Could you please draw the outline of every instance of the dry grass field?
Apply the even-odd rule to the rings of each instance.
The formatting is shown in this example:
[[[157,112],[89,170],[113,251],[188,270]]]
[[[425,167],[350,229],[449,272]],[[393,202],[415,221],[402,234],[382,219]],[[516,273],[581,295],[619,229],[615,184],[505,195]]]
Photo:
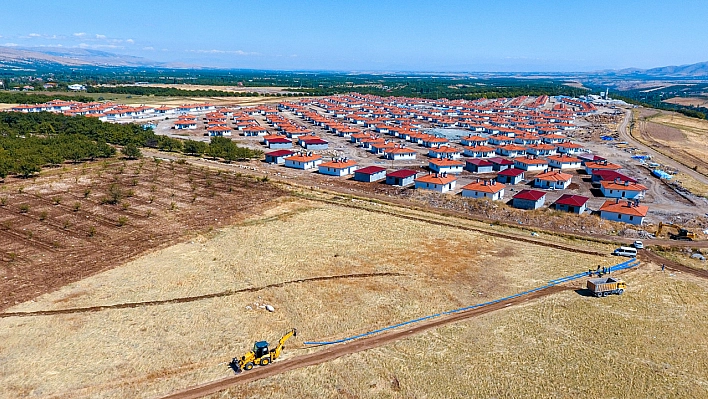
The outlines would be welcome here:
[[[687,166],[692,168],[697,166],[701,173],[708,173],[708,127],[708,121],[688,117],[674,113],[661,112],[648,117],[645,121],[640,122],[639,127],[641,138],[649,141],[649,144]]]
[[[77,309],[63,314],[0,318],[0,397],[82,398],[87,397],[151,397],[230,374],[224,362],[250,348],[255,339],[275,340],[290,327],[298,327],[299,335],[289,343],[284,358],[318,349],[303,348],[302,341],[344,337],[424,315],[486,301],[542,285],[549,279],[612,263],[617,259],[582,254],[487,236],[475,232],[299,199],[283,199],[279,205],[234,226],[212,231],[142,257],[117,268],[71,284],[59,290],[7,310],[13,312],[59,309]],[[430,357],[422,355],[423,346],[456,345],[458,338],[446,330],[431,333],[435,338],[425,345],[426,338],[414,338],[418,343],[408,349],[405,343],[381,349],[386,362],[399,361],[387,370],[385,378],[398,373],[404,363],[411,371],[426,368]],[[337,370],[318,383],[310,379],[298,388],[285,386],[263,389],[254,387],[261,395],[275,395],[291,388],[310,396],[329,392],[328,384],[338,381]],[[363,370],[342,369],[359,375],[351,381],[367,382],[367,365],[357,364]],[[458,358],[446,359],[440,353],[431,355],[437,364],[460,363]],[[481,331],[456,325],[449,331],[478,335]],[[343,276],[323,281],[294,281],[322,276]],[[446,387],[457,378],[441,375],[439,383]],[[277,310],[272,314],[257,306],[270,303]],[[335,367],[351,360],[343,359],[324,367]],[[76,308],[106,306],[93,312]],[[373,274],[368,277],[345,277],[362,273]],[[150,301],[177,299],[160,305]],[[406,390],[407,375],[399,374]],[[200,299],[197,295],[222,294]],[[370,393],[369,387],[355,395]]]
[[[664,100],[664,102],[669,103],[682,105],[686,106],[705,107],[708,105],[708,97],[675,97],[670,99]]]
[[[503,310],[402,340],[392,345],[347,356],[328,363],[297,370],[209,396],[213,398],[443,398],[521,398],[525,397],[544,398],[610,397],[615,398],[706,398],[708,390],[708,282],[693,277],[660,272],[656,266],[645,266],[624,276],[630,286],[626,295],[600,299],[582,296],[570,291],[555,294],[521,306]]]
[[[643,109],[634,111],[635,118],[639,118],[638,128],[633,134],[635,138],[665,155],[682,164],[697,171],[705,176],[708,176],[708,121],[688,117],[675,113],[671,113],[655,110],[647,110]],[[704,197],[708,196],[708,185],[685,173],[680,173],[675,180],[680,182],[683,187],[695,194]]]

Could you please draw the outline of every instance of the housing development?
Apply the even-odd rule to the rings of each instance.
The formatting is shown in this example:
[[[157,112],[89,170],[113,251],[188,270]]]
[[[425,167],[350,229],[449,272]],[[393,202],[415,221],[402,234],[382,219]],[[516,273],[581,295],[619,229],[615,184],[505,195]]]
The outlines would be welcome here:
[[[591,126],[584,118],[594,114],[616,115],[617,108],[597,107],[590,102],[566,97],[523,97],[488,100],[437,100],[352,94],[251,107],[221,106],[207,103],[189,104],[176,107],[127,106],[109,102],[79,103],[52,101],[45,104],[15,106],[12,111],[27,113],[47,111],[72,116],[81,115],[109,122],[123,123],[142,120],[143,126],[178,137],[196,140],[215,136],[228,137],[245,146],[265,149],[265,163],[358,181],[435,191],[470,198],[483,198],[507,202],[510,206],[521,209],[550,208],[577,214],[592,213],[603,219],[641,225],[647,217],[652,220],[651,203],[657,201],[662,205],[668,198],[647,196],[649,188],[636,179],[657,184],[659,180],[651,176],[644,157],[625,156],[613,146],[607,147],[600,139],[580,134]],[[354,175],[362,169],[375,172],[376,179],[358,178]],[[385,179],[391,174],[412,173],[407,180]],[[261,166],[268,173],[281,174],[277,169]],[[185,136],[171,130],[193,132]]]

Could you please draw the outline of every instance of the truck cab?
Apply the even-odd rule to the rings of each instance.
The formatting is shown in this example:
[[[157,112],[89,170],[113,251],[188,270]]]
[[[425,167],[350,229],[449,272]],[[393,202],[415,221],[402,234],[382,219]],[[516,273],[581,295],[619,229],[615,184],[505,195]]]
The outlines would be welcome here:
[[[256,359],[258,359],[268,354],[269,353],[268,342],[266,341],[257,341],[259,342],[255,342],[253,350]]]

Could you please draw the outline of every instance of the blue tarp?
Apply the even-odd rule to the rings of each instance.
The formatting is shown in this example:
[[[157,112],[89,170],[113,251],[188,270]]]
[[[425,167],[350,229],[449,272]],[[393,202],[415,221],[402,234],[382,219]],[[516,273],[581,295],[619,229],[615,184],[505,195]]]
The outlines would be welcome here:
[[[601,136],[600,138],[605,141],[610,141],[614,140],[614,138],[610,136]]]
[[[672,179],[673,176],[659,169],[656,169],[652,171],[652,173],[653,175],[659,178],[668,180]]]

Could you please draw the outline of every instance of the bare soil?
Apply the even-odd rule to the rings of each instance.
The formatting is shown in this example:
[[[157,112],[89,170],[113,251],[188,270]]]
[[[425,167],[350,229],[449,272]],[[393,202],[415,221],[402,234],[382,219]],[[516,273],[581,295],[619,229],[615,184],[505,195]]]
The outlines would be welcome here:
[[[685,106],[704,107],[708,106],[708,98],[704,97],[674,97],[663,101],[665,102],[675,104],[683,105]]]
[[[644,127],[647,135],[651,138],[656,140],[667,141],[681,141],[686,140],[686,136],[679,129],[651,122],[648,122]]]
[[[0,285],[0,311],[99,272],[118,266],[135,257],[172,243],[188,234],[231,224],[268,207],[269,202],[284,195],[282,190],[251,178],[174,163],[143,160],[126,162],[114,160],[108,162],[66,166],[45,172],[33,180],[10,179],[0,187]],[[106,203],[111,197],[112,186],[119,198],[115,204]]]

